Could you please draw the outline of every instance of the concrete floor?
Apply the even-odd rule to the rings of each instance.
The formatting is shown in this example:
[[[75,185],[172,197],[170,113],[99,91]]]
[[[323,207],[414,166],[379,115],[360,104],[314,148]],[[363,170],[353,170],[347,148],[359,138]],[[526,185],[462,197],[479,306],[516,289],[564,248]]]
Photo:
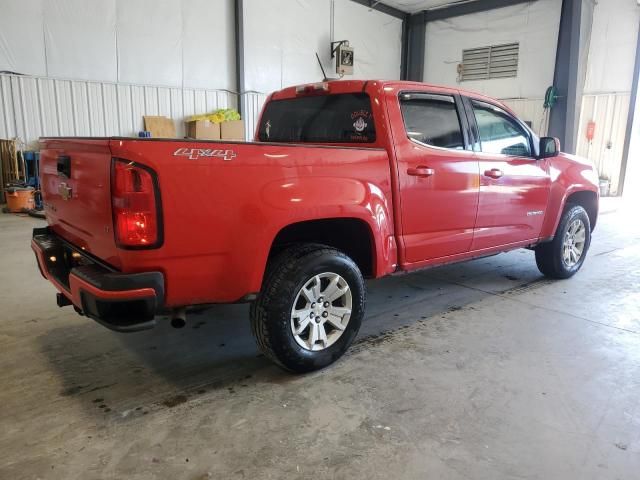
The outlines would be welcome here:
[[[531,252],[524,250],[459,265],[369,283],[368,312],[359,339],[345,358],[324,371],[304,376],[284,374],[258,354],[249,331],[246,306],[220,306],[192,316],[188,327],[177,332],[165,324],[154,331],[123,335],[111,331],[54,304],[54,289],[39,276],[29,246],[30,229],[41,221],[0,214],[1,315],[0,352],[0,479],[185,479],[228,478],[574,479],[638,479],[640,468],[640,230],[636,208],[615,205],[602,214],[584,270],[571,280],[555,282],[540,277]]]

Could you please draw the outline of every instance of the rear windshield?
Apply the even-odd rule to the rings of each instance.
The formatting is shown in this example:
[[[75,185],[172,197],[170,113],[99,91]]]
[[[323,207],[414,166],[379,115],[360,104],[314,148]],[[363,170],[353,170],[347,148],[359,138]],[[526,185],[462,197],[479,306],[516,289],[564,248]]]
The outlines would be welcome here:
[[[341,94],[299,97],[297,98],[271,101],[267,105],[262,116],[258,135],[260,142],[299,142],[322,143],[368,143],[375,142],[376,137],[369,95],[362,93],[347,93]]]

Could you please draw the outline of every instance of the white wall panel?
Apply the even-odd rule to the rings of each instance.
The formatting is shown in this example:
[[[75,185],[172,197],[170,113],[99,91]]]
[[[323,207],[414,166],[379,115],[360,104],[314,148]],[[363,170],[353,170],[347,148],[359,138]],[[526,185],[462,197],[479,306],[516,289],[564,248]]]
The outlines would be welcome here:
[[[366,79],[399,79],[401,71],[402,43],[402,20],[369,8],[349,0],[335,0],[334,13],[334,41],[348,39],[355,52],[354,75],[347,78]],[[335,75],[335,66],[333,62],[330,68]]]
[[[158,115],[165,116],[173,119],[171,108],[170,93],[171,89],[164,87],[159,87],[157,90],[157,95]]]
[[[117,88],[116,84],[107,84],[101,83],[103,111],[105,128],[105,135],[110,136],[116,135],[120,132],[119,123]]]
[[[619,190],[620,173],[632,82],[638,31],[640,24],[640,6],[633,0],[599,0],[594,6],[591,38],[589,47],[583,98],[580,118],[577,135],[577,153],[590,159],[595,163],[600,174],[608,177],[611,181],[611,194],[617,194]],[[586,126],[589,121],[595,121],[595,138],[591,141],[586,139]],[[633,162],[630,155],[628,164]]]
[[[236,108],[237,96],[227,91],[176,88],[99,82],[60,80],[42,77],[16,76],[1,74],[0,79],[0,138],[18,138],[35,148],[39,136],[136,136],[138,131],[143,130],[143,115],[165,115],[174,119],[178,137],[184,135],[184,120],[188,115],[204,113],[219,108],[227,107]]]
[[[316,58],[317,52],[328,76],[335,77],[335,64],[330,55],[330,44],[332,40],[348,40],[355,49],[355,62],[354,75],[344,78],[367,78],[396,79],[400,78],[402,20],[365,7],[349,0],[244,0],[244,62],[245,90],[242,101],[247,138],[252,138],[255,130],[257,118],[268,93],[289,86],[320,81],[323,75]]]
[[[426,31],[425,62],[425,71],[424,78],[426,82],[459,87],[480,92],[497,98],[529,98],[542,97],[546,89],[553,81],[561,5],[561,0],[539,0],[537,1],[428,23]],[[520,43],[518,74],[516,78],[511,78],[457,82],[457,66],[461,62],[463,49],[508,43],[516,42]]]
[[[16,114],[16,118],[18,123],[18,132],[21,128],[26,133],[25,137],[37,134],[41,129],[39,109],[37,95],[36,82],[35,78],[12,77],[11,81],[13,85],[14,103],[14,110]],[[16,92],[19,97],[15,98]]]
[[[317,52],[328,76],[335,76],[335,64],[330,55],[330,41],[335,40],[348,40],[355,49],[355,62],[354,75],[345,78],[369,78],[398,79],[400,75],[402,20],[363,6],[349,0],[301,0],[294,2],[287,0],[244,0],[245,88],[265,93],[293,85],[318,81],[322,79],[322,73],[315,55]]]
[[[635,111],[630,140],[629,149],[629,153],[627,163],[627,168],[625,176],[624,193],[625,197],[635,199],[635,204],[640,206],[640,96],[636,96],[636,103],[634,107]]]
[[[175,87],[235,89],[234,10],[232,0],[0,0],[0,69],[22,74],[107,82],[117,82]]]
[[[123,132],[127,132],[131,135],[135,132],[139,121],[134,117],[133,104],[132,89],[130,85],[116,85],[118,123],[119,131]]]
[[[75,129],[75,123],[76,117],[68,113],[73,112],[73,105],[72,82],[63,80],[52,80],[56,102],[55,113],[57,124],[57,135],[64,136],[74,135]]]
[[[56,99],[54,82],[49,81],[45,81],[41,79],[36,79],[40,106],[39,111],[41,118],[43,131],[58,131],[56,108]]]
[[[584,91],[588,94],[608,92],[630,92],[632,84],[636,43],[640,21],[640,7],[634,0],[599,0],[594,7],[592,32],[590,44],[585,86]]]
[[[0,135],[33,141],[41,135],[130,135],[142,129],[142,114],[163,114],[175,119],[181,132],[183,117],[221,107],[235,107],[237,96],[222,90],[235,90],[234,0],[0,0],[0,68],[19,72],[25,75],[2,77],[1,96]],[[245,52],[245,93],[247,134],[251,136],[266,93],[290,85],[321,80],[322,74],[314,54],[319,53],[327,73],[334,71],[329,50],[332,32],[335,39],[348,39],[356,49],[355,78],[399,78],[402,21],[347,0],[245,0],[244,34]]]
[[[90,123],[89,106],[87,94],[86,82],[78,81],[71,81],[71,87],[72,101],[73,109],[69,112],[65,112],[66,115],[70,114],[74,116],[74,136],[91,136],[92,127]],[[27,140],[35,138],[35,134],[31,132],[25,132],[24,138]]]
[[[244,47],[245,89],[266,92],[280,89],[285,86],[322,80],[322,74],[315,55],[317,51],[326,66],[329,62],[331,0],[299,0],[295,2],[287,0],[244,0]]]
[[[251,92],[242,95],[242,110],[244,113],[243,117],[245,126],[245,135],[247,140],[253,140],[256,129],[259,116],[267,97],[265,94],[255,92]]]
[[[182,85],[182,25],[181,2],[173,0],[116,0],[118,32],[117,36],[118,80],[125,83],[178,86]]]
[[[183,28],[182,32],[183,44],[183,50],[184,86],[196,88],[214,88],[235,89],[235,13],[233,0],[185,0],[182,4]]]
[[[0,7],[0,71],[8,71],[41,75],[47,75],[46,67],[43,28],[43,6],[44,0],[2,0]]]
[[[4,134],[4,138],[11,138],[16,136],[17,127],[16,124],[16,119],[13,106],[13,98],[11,82],[11,78],[8,76],[0,76],[0,134]]]
[[[93,0],[58,0],[54,1],[45,1],[43,10],[44,20],[43,25],[46,44],[47,76],[63,78],[74,78],[104,81],[117,81],[116,50],[116,5],[115,1]],[[30,71],[16,70],[21,73],[31,73]]]
[[[600,175],[606,175],[611,181],[611,193],[616,194],[619,187],[619,179],[626,128],[627,117],[630,100],[630,94],[626,93],[610,94],[583,95],[581,114],[578,129],[577,154],[591,160],[595,165]],[[587,125],[591,121],[595,121],[595,134],[593,140],[589,141],[586,137]]]

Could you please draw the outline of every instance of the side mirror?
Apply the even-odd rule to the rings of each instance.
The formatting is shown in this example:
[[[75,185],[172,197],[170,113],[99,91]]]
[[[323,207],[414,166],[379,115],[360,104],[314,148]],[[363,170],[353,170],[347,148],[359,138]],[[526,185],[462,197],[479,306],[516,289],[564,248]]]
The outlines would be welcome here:
[[[539,153],[540,151],[539,158],[546,158],[553,157],[557,156],[560,152],[560,142],[558,138],[554,137],[540,137]]]

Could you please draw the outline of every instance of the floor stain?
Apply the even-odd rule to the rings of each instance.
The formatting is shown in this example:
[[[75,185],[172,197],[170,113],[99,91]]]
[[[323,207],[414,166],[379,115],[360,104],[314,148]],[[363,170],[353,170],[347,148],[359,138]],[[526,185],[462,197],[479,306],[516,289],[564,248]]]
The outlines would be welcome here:
[[[172,408],[178,405],[185,403],[187,400],[187,396],[185,395],[177,395],[167,399],[162,402],[163,405],[169,408]]]

